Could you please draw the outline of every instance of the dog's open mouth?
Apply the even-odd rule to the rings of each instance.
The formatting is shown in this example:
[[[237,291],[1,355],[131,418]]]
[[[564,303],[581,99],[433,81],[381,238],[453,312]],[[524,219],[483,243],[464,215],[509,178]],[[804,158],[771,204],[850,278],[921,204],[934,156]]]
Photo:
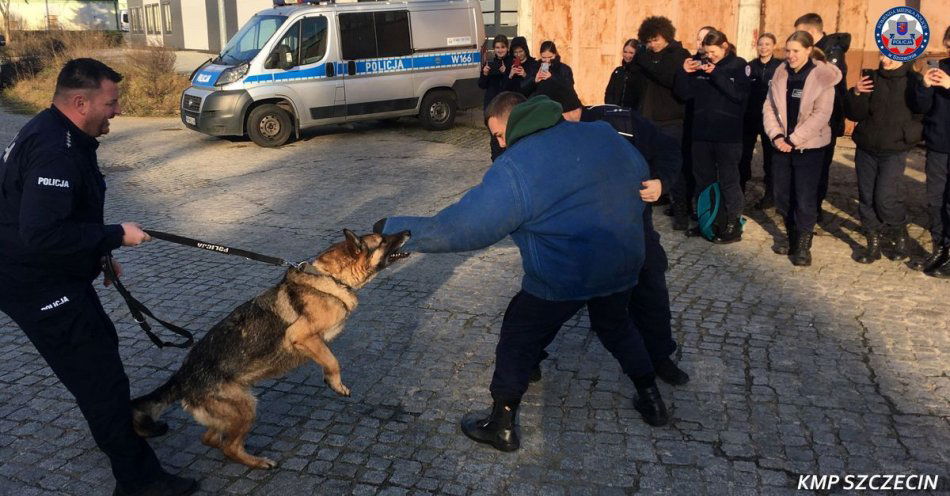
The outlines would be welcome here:
[[[392,262],[409,257],[411,253],[403,252],[395,252],[388,255],[388,259],[391,263]]]

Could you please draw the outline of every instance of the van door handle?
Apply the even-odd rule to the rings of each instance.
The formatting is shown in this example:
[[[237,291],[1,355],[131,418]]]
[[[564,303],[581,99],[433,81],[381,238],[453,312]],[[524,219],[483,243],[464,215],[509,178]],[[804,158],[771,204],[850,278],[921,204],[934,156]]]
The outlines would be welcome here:
[[[336,76],[335,75],[335,64],[332,62],[328,62],[325,66],[325,70],[326,76],[331,78]]]
[[[347,66],[347,74],[351,76],[355,75],[356,73],[356,66],[355,61],[350,60],[352,61],[348,61]]]

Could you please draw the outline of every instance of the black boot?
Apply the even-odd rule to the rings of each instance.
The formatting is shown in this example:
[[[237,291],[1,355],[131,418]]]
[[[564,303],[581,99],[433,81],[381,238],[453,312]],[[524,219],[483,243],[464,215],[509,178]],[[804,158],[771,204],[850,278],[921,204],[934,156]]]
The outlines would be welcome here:
[[[932,252],[925,258],[919,259],[912,262],[911,267],[915,270],[923,271],[924,272],[931,271],[946,261],[948,257],[948,250],[950,250],[950,245],[946,246],[942,246],[939,242],[934,241],[932,244]]]
[[[465,415],[461,421],[461,429],[465,435],[476,442],[489,444],[496,449],[505,452],[516,451],[520,446],[520,441],[516,429],[515,420],[519,403],[505,402],[495,400],[491,412],[487,415],[483,412],[473,412]]]
[[[654,366],[656,376],[667,383],[675,386],[686,385],[689,381],[689,375],[682,370],[669,358],[665,358],[657,361]]]
[[[642,388],[638,388],[637,394],[634,399],[634,407],[641,415],[644,421],[649,425],[657,427],[665,425],[669,422],[669,417],[667,409],[658,389],[655,384]]]
[[[683,231],[689,228],[689,202],[688,201],[678,201],[672,204],[673,216],[673,229]]]
[[[881,258],[881,234],[878,232],[869,230],[866,234],[867,244],[864,251],[856,256],[855,259],[858,263],[869,264]]]
[[[891,232],[892,236],[891,245],[890,249],[886,253],[887,258],[894,261],[908,258],[910,241],[908,232],[906,226],[902,225],[893,228]]]
[[[810,250],[812,243],[813,233],[809,231],[807,232],[798,232],[795,237],[795,242],[792,246],[790,255],[789,256],[793,265],[798,266],[810,266],[812,261]]]
[[[772,247],[773,252],[780,255],[788,255],[792,247],[795,243],[795,237],[796,231],[792,228],[786,227],[786,239],[775,241]]]
[[[182,477],[166,473],[163,473],[159,478],[144,487],[132,492],[124,491],[117,486],[113,492],[113,496],[184,496],[192,494],[198,490],[200,486],[196,480]]]
[[[724,227],[718,231],[712,242],[716,244],[728,244],[741,241],[742,230],[740,222],[738,218],[730,218],[726,223]]]
[[[941,257],[928,269],[924,271],[926,275],[943,279],[950,278],[950,245],[944,245],[941,249]]]

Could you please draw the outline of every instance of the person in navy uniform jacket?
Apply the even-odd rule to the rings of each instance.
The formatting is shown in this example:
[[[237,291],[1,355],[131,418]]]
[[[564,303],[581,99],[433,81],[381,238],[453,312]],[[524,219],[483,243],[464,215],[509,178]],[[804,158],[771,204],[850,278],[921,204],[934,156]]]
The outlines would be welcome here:
[[[749,69],[745,60],[735,55],[733,47],[722,32],[712,29],[703,40],[704,60],[686,59],[676,77],[674,90],[682,100],[693,100],[692,140],[693,171],[696,181],[696,195],[718,180],[724,202],[726,221],[724,226],[719,226],[713,242],[721,244],[741,241],[740,217],[743,209],[744,198],[740,184],[739,165],[742,148],[742,131],[746,105],[750,89],[748,74]]]
[[[0,309],[18,324],[62,383],[75,398],[96,443],[110,460],[118,495],[189,494],[198,488],[195,480],[172,476],[163,470],[150,446],[133,430],[129,383],[119,356],[117,332],[102,306],[92,283],[100,274],[105,255],[121,246],[137,246],[150,238],[136,223],[103,224],[106,185],[97,163],[98,136],[109,132],[109,120],[119,113],[119,73],[93,58],[67,61],[58,77],[52,106],[32,118],[6,147],[0,171]],[[117,263],[113,264],[117,274],[122,270]]]
[[[774,56],[774,51],[777,41],[774,35],[770,33],[762,33],[757,41],[757,47],[758,57],[749,63],[750,94],[746,110],[743,132],[743,148],[739,166],[740,182],[743,192],[747,191],[745,186],[752,176],[751,165],[756,142],[760,137],[763,156],[764,188],[764,195],[754,207],[758,209],[770,208],[774,203],[772,185],[772,159],[774,150],[768,137],[765,133],[763,125],[763,106],[766,100],[770,83],[776,69],[783,61]]]

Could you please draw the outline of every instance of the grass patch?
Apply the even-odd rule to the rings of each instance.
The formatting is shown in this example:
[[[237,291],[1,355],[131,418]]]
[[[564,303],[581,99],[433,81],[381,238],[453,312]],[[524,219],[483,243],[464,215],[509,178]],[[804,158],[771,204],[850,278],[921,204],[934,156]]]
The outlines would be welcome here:
[[[120,104],[123,115],[142,116],[169,116],[178,114],[180,95],[190,84],[187,76],[174,72],[175,55],[172,51],[160,48],[133,50],[117,46],[115,36],[106,33],[92,32],[57,32],[55,38],[42,35],[31,36],[19,35],[5,55],[12,62],[3,66],[4,71],[10,71],[10,79],[2,94],[3,101],[13,111],[24,113],[35,113],[49,106],[59,71],[67,61],[74,58],[89,57],[101,60],[123,75]]]

